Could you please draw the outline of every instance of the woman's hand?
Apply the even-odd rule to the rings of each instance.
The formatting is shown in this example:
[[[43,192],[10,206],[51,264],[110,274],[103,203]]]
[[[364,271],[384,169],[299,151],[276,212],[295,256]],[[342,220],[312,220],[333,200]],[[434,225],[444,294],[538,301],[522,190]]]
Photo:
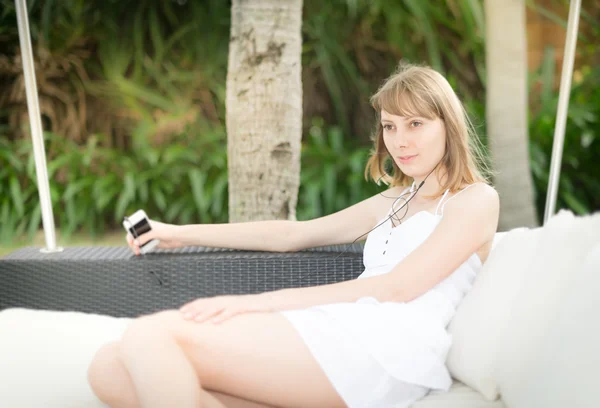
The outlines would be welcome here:
[[[150,231],[139,236],[135,239],[130,233],[127,233],[126,238],[128,244],[131,249],[136,255],[140,255],[140,246],[153,239],[159,239],[160,242],[157,248],[170,249],[184,246],[181,242],[176,239],[177,235],[176,232],[177,226],[175,225],[162,223],[157,221],[148,220],[151,227]]]
[[[192,320],[198,323],[202,323],[209,319],[214,323],[219,323],[234,316],[244,313],[263,312],[270,312],[276,310],[273,306],[272,298],[266,293],[253,295],[221,296],[206,298],[201,298],[188,303],[180,308],[183,318],[187,320]]]

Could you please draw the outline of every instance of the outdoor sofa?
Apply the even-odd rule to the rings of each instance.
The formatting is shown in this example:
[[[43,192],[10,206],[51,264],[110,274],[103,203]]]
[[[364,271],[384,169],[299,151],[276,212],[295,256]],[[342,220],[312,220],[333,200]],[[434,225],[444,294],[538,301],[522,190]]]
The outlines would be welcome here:
[[[63,253],[47,255],[34,248],[21,249],[0,259],[0,407],[104,407],[93,394],[86,380],[87,368],[95,352],[102,344],[119,338],[132,317],[178,306],[197,297],[236,293],[250,293],[287,287],[316,285],[355,278],[362,270],[362,244],[328,247],[290,253],[241,252],[225,249],[189,248],[134,257],[126,247],[67,248]],[[493,250],[448,328],[454,341],[446,362],[455,381],[450,392],[432,392],[413,408],[590,408],[600,407],[600,258],[600,213],[582,218],[563,210],[542,228],[519,229],[497,234]]]

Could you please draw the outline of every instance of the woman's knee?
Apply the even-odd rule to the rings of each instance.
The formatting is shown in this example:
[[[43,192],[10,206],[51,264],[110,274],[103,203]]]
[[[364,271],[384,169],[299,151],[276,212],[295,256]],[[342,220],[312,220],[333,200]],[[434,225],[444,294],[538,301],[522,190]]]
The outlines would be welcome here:
[[[103,402],[114,407],[122,407],[135,408],[139,407],[133,384],[129,375],[120,358],[120,342],[112,342],[101,347],[97,352],[92,361],[88,370],[88,381],[95,395]]]
[[[120,341],[118,350],[122,357],[130,355],[146,349],[145,345],[151,344],[175,338],[174,318],[177,312],[169,311],[164,311],[153,314],[142,316],[135,319],[128,325]]]
[[[103,346],[96,352],[88,369],[87,378],[90,385],[95,394],[103,400],[109,393],[114,392],[115,384],[115,371],[119,369],[118,360],[118,342],[112,342]]]

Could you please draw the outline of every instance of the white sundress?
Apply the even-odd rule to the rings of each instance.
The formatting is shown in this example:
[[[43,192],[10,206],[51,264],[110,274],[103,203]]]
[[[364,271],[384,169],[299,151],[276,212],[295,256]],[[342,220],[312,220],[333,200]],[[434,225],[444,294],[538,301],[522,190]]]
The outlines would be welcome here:
[[[333,386],[349,408],[400,408],[407,407],[427,394],[430,389],[448,390],[453,382],[444,363],[451,344],[451,338],[446,329],[460,301],[471,287],[474,279],[482,264],[477,254],[473,254],[448,277],[424,294],[410,302],[380,302],[372,297],[364,297],[354,302],[325,304],[304,309],[280,311],[296,329]],[[394,228],[388,217],[392,214],[392,210],[376,224],[382,224],[368,234],[363,253],[364,270],[358,279],[379,275],[389,272],[408,254],[421,244],[437,226],[443,215],[444,199],[447,195],[448,190],[442,197],[434,214],[426,211],[419,211]]]

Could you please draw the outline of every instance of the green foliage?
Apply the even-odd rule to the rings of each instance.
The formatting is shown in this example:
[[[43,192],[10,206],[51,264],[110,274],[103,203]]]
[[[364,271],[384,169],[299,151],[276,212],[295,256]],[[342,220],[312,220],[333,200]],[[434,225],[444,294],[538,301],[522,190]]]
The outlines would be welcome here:
[[[37,189],[34,184],[35,179],[33,161],[27,160],[28,152],[31,148],[21,143],[13,145],[4,139],[0,139],[0,226],[0,242],[6,242],[15,235],[20,235],[28,231],[32,233],[37,229],[40,221],[40,209],[34,212],[28,204],[36,201]]]
[[[118,2],[100,10],[107,15],[95,28],[98,43],[97,62],[90,67],[99,79],[86,84],[88,88],[93,93],[110,98],[116,106],[128,108],[129,114],[138,117],[150,117],[154,109],[178,116],[188,113],[191,107],[197,110],[211,109],[215,119],[222,116],[224,105],[227,46],[229,30],[229,8],[215,1],[203,2],[189,2],[183,7],[173,2],[158,2],[147,0],[139,2]],[[198,106],[199,93],[209,91],[208,97],[200,101],[211,106]]]
[[[46,132],[45,139],[46,145],[54,154],[54,158],[47,161],[55,223],[66,236],[83,228],[93,234],[102,233],[107,226],[112,229],[119,226],[124,215],[134,212],[137,208],[144,208],[153,217],[169,222],[189,223],[194,222],[227,222],[227,174],[225,136],[222,128],[204,128],[202,139],[181,136],[167,147],[156,147],[146,144],[138,144],[135,154],[98,146],[98,136],[91,137],[85,146],[80,146],[57,135]],[[31,237],[41,225],[41,214],[37,189],[31,142],[27,140],[8,142],[0,137],[0,242],[8,243],[13,236],[25,234]]]
[[[569,104],[561,169],[561,175],[558,188],[557,209],[568,208],[579,214],[586,214],[600,209],[600,169],[597,159],[600,155],[600,68],[584,66],[575,76],[571,90]],[[536,203],[540,220],[544,215],[558,102],[558,92],[552,91],[555,66],[552,49],[548,49],[541,70],[532,79],[541,83],[539,105],[530,118],[530,155],[533,177],[537,194]]]
[[[412,0],[338,0],[328,1],[306,0],[303,21],[303,68],[306,75],[317,75],[318,89],[308,89],[304,96],[310,101],[314,98],[328,100],[327,108],[318,109],[311,107],[323,104],[307,103],[309,119],[313,115],[325,117],[328,123],[340,127],[346,135],[356,134],[366,141],[365,136],[370,128],[371,111],[368,105],[368,97],[396,67],[400,60],[429,64],[444,74],[462,97],[468,99],[482,99],[485,75],[483,2],[479,0],[447,0],[435,2]]]
[[[69,48],[74,46],[88,34],[89,24],[88,15],[93,12],[94,5],[84,0],[71,0],[67,2],[54,0],[27,0],[29,26],[33,44],[42,43],[52,51],[60,53]],[[16,15],[15,0],[0,0],[0,35],[9,38],[14,43],[18,42],[18,31]]]
[[[99,100],[104,110],[87,112],[87,136],[76,142],[49,131],[45,134],[55,222],[65,235],[82,229],[95,234],[120,227],[121,216],[142,207],[154,218],[174,222],[227,222],[227,169],[224,121],[225,87],[231,2],[215,1],[106,0],[102,2],[34,0],[28,2],[33,46],[44,45],[51,53],[65,56],[64,60],[83,61],[71,87]],[[446,0],[439,2],[408,0],[305,0],[303,14],[304,132],[301,181],[297,211],[298,219],[310,219],[338,211],[384,189],[364,180],[363,171],[371,147],[368,139],[374,114],[368,104],[369,97],[401,60],[430,64],[445,74],[466,106],[482,139],[486,144],[483,0]],[[589,66],[577,73],[571,95],[558,204],[582,214],[600,209],[599,155],[600,151],[600,69]],[[8,242],[16,235],[33,234],[42,224],[30,138],[12,141],[16,132],[7,123],[0,123],[0,242]],[[540,72],[532,76],[533,111],[530,116],[531,157],[538,213],[543,216],[558,94],[553,88],[554,60],[550,52]],[[16,53],[18,41],[14,0],[0,0],[0,42],[8,57]],[[584,9],[582,16],[590,28],[577,45],[591,56],[597,48],[593,39],[600,27]],[[0,121],[7,117],[13,106],[0,106]],[[111,126],[94,128],[93,121],[112,121]],[[0,66],[9,67],[13,60],[0,55]],[[48,77],[46,82],[55,87],[60,78]]]
[[[85,146],[80,146],[53,134],[46,133],[46,146],[53,154],[48,164],[53,206],[56,223],[66,235],[83,228],[93,234],[118,226],[123,215],[143,207],[154,217],[169,222],[185,223],[198,222],[227,222],[227,175],[225,131],[222,127],[207,128],[201,123],[189,128],[165,147],[153,147],[143,131],[152,127],[142,121],[134,131],[133,152],[99,147],[100,134],[90,138]],[[335,212],[377,193],[385,188],[364,179],[363,172],[371,146],[359,144],[336,127],[328,127],[322,119],[314,119],[302,145],[302,170],[297,215],[300,220],[310,219]],[[573,88],[567,125],[558,207],[570,208],[579,213],[586,213],[600,208],[600,185],[595,158],[599,156],[600,69],[588,72]],[[40,227],[41,220],[31,143],[28,139],[12,142],[0,138],[0,241],[7,242],[15,235],[32,234]],[[532,171],[536,187],[538,211],[543,216],[557,100],[557,92],[544,91],[541,105],[530,121]],[[474,104],[471,110],[477,114],[480,105]],[[199,133],[202,137],[185,136]]]
[[[298,198],[297,219],[302,220],[311,219],[333,213],[360,201],[384,189],[371,181],[367,182],[363,176],[364,170],[371,146],[362,147],[349,142],[349,138],[343,136],[341,129],[336,127],[326,128],[322,119],[315,119],[308,132],[308,136],[303,144],[302,155],[301,185]]]

